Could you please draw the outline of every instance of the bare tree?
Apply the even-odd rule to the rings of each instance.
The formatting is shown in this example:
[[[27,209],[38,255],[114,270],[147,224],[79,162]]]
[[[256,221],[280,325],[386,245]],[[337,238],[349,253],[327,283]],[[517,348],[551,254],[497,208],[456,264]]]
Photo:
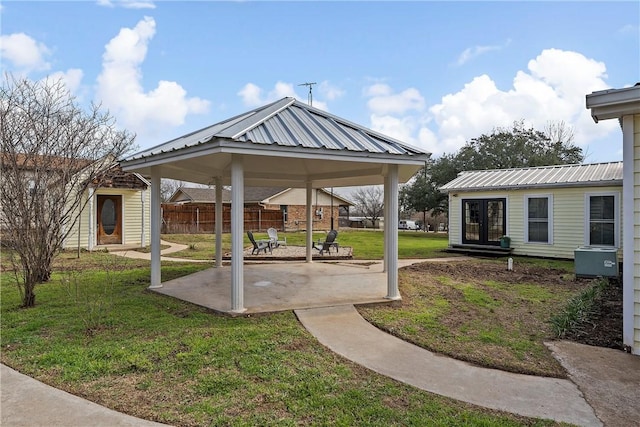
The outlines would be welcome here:
[[[99,187],[107,169],[133,145],[134,136],[125,131],[117,130],[114,119],[108,114],[100,111],[100,106],[92,104],[89,111],[83,111],[61,81],[44,80],[36,82],[6,74],[0,92],[0,129],[1,149],[0,202],[1,206],[0,221],[4,244],[14,256],[16,276],[24,307],[35,306],[35,285],[50,280],[52,261],[78,220],[81,210],[87,202],[88,187]]]
[[[178,181],[171,179],[161,179],[160,194],[161,192],[161,201],[164,203],[168,202],[172,195],[181,187],[186,184],[182,181]]]
[[[383,189],[377,186],[368,186],[359,188],[351,195],[356,207],[356,210],[360,212],[365,219],[371,220],[375,227],[376,222],[382,215],[384,206],[383,199]]]

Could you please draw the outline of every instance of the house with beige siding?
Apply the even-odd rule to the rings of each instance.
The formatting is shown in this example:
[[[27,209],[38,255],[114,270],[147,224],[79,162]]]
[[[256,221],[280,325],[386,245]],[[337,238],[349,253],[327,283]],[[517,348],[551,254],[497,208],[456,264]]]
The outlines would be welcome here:
[[[444,185],[441,190],[448,193],[449,207],[449,244],[452,249],[499,248],[502,236],[508,236],[510,241],[509,252],[515,255],[534,256],[573,259],[575,249],[585,246],[615,249],[621,260],[623,239],[622,224],[622,161],[613,163],[583,164],[461,172],[456,179]]]
[[[244,187],[244,205],[246,209],[282,211],[283,226],[284,230],[297,230],[305,228],[306,218],[306,190],[301,188],[273,187]],[[332,228],[332,217],[333,219],[333,228],[338,228],[339,217],[344,215],[348,218],[349,210],[353,203],[328,190],[318,188],[313,190],[312,198],[313,228],[321,230],[328,230]],[[210,188],[180,187],[174,193],[167,202],[171,204],[216,204],[215,189]],[[231,204],[231,190],[222,189],[222,199],[226,209]]]
[[[601,120],[618,119],[622,132],[623,158],[624,169],[623,174],[623,185],[622,192],[624,199],[622,203],[624,215],[622,227],[625,238],[624,244],[623,273],[623,343],[633,354],[640,355],[640,82],[632,87],[599,91],[586,95],[586,107],[591,110],[592,117],[596,123]]]
[[[107,246],[111,247],[120,245],[132,247],[142,247],[150,245],[150,183],[139,174],[122,171],[119,166],[115,165],[94,181],[96,186],[90,186],[81,199],[81,212],[64,242],[63,247],[69,249],[78,247],[90,250],[98,250]]]

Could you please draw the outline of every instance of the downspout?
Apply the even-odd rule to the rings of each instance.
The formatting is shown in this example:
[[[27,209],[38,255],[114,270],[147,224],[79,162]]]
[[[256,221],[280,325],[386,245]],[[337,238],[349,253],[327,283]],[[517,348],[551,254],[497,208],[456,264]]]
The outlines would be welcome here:
[[[81,237],[82,221],[82,217],[84,209],[84,207],[82,204],[82,199],[81,202],[81,208],[80,213],[78,219],[77,234],[78,232],[77,245],[77,259],[79,259],[81,254]]]
[[[97,218],[94,214],[94,198],[95,188],[89,188],[89,216],[88,225],[89,225],[87,245],[90,252],[94,249],[94,241],[95,235],[94,224]]]
[[[258,214],[259,215],[258,222],[258,231],[262,231],[261,217],[261,213],[264,208],[265,211],[266,209],[267,204],[263,201],[264,202],[259,202],[257,203],[260,208],[263,208],[261,209],[259,209]]]

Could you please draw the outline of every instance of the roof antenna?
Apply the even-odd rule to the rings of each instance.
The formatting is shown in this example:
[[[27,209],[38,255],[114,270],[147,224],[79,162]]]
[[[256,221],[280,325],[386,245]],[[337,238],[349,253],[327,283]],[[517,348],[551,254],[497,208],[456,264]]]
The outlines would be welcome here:
[[[318,84],[315,82],[307,82],[297,85],[300,86],[308,86],[309,88],[308,99],[308,103],[311,107],[312,105],[313,100],[312,93],[312,86]]]

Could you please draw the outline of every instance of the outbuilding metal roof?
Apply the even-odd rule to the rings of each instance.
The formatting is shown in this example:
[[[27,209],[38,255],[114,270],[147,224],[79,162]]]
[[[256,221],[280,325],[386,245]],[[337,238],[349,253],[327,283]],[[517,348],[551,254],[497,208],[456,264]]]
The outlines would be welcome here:
[[[441,187],[440,190],[444,192],[459,191],[481,191],[485,190],[560,187],[618,185],[622,185],[623,177],[623,162],[613,162],[611,163],[581,164],[546,166],[541,167],[469,171],[461,172],[458,177]]]
[[[129,161],[197,146],[217,139],[254,144],[309,149],[345,150],[355,152],[406,155],[423,155],[428,154],[399,141],[305,104],[293,98],[288,97],[231,118],[133,155],[124,160]]]

